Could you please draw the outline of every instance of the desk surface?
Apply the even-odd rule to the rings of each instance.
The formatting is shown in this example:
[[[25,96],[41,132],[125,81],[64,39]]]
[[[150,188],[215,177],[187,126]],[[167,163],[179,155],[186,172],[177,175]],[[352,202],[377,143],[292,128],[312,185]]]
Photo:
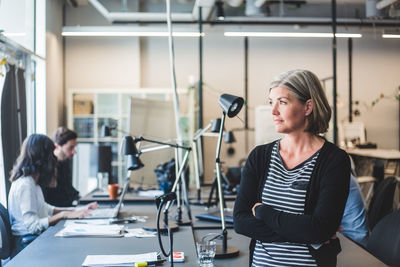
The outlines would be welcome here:
[[[60,267],[80,267],[87,254],[131,254],[144,253],[154,251],[160,251],[157,238],[99,238],[65,238],[53,236],[62,228],[63,224],[62,222],[48,229],[5,266],[11,267],[32,266],[51,267],[55,266]],[[220,233],[220,224],[212,222],[193,220],[194,232],[190,226],[181,226],[178,231],[174,233],[174,251],[185,251],[186,261],[184,264],[179,264],[179,266],[197,266],[197,259],[195,247],[195,240],[199,240],[206,234],[211,232]],[[386,266],[366,251],[345,237],[339,235],[342,247],[342,251],[338,256],[338,266],[344,266],[349,267],[356,266],[371,267]],[[234,246],[240,249],[240,254],[237,258],[215,260],[215,267],[248,266],[248,257],[249,253],[248,248],[251,239],[233,232],[233,229],[228,229],[228,245]],[[122,211],[122,215],[146,215],[150,218],[146,224],[155,221],[156,208],[154,204],[141,204],[125,206]],[[192,215],[206,212],[205,207],[192,206]],[[141,227],[144,223],[129,224],[129,228],[134,228]],[[171,208],[170,216],[175,215],[175,209]],[[168,250],[168,242],[164,238],[164,244]],[[167,262],[162,266],[170,266]]]
[[[15,257],[5,266],[12,267],[30,266],[51,267],[76,267],[81,266],[86,256],[90,254],[134,254],[151,252],[160,250],[157,237],[145,238],[137,238],[133,237],[127,238],[102,238],[80,237],[74,237],[66,238],[53,236],[64,226],[62,221],[55,226],[48,229]],[[191,227],[186,227],[180,227],[179,231],[174,234],[174,251],[185,251],[186,266],[197,266],[197,258],[193,233]],[[143,215],[150,216],[148,222],[154,221],[156,210],[155,205],[136,205],[127,208],[134,210],[134,215]],[[129,228],[137,228],[144,224],[139,223],[129,224]],[[165,249],[169,249],[168,241],[165,237],[164,242]],[[167,262],[162,266],[170,266]]]
[[[107,196],[99,194],[99,192],[92,192],[85,196],[80,199],[79,202],[81,204],[86,204],[91,202],[96,201],[101,204],[116,203],[119,201],[119,198],[115,199],[111,199]],[[136,192],[130,191],[126,193],[124,200],[125,203],[154,203],[155,199],[154,197],[146,196],[141,196]],[[203,203],[207,203],[210,192],[210,187],[203,187],[201,190],[201,200]],[[189,190],[189,202],[197,202],[197,194],[196,190]],[[225,195],[225,201],[233,201],[236,199],[236,195]],[[215,201],[215,193],[214,195],[211,201]]]
[[[361,156],[366,157],[374,158],[391,160],[400,159],[400,152],[399,150],[381,149],[347,149],[346,152],[351,155]]]

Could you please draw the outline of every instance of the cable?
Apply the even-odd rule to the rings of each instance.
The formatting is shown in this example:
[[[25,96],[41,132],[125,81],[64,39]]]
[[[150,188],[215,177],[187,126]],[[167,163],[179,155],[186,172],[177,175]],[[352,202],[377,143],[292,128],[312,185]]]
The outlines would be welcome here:
[[[159,203],[156,221],[157,235],[159,243],[160,248],[164,256],[167,257],[171,256],[171,266],[173,266],[173,262],[172,258],[173,252],[172,254],[173,248],[173,239],[172,241],[173,236],[172,232],[164,222],[164,226],[167,230],[170,243],[170,249],[168,253],[164,250],[163,244],[161,238],[161,232],[159,224],[159,222],[161,211],[164,205],[169,201],[174,201],[176,198],[176,194],[172,192],[167,194],[166,194],[157,198],[156,200],[156,204]]]

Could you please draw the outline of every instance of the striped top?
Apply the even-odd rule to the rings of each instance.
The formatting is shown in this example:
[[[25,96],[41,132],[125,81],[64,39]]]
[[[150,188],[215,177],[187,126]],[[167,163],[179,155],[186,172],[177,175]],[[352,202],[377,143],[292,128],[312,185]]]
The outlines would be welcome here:
[[[280,156],[279,151],[279,142],[276,142],[273,148],[266,182],[263,189],[262,196],[262,203],[267,204],[277,210],[295,214],[304,214],[305,199],[307,187],[319,153],[319,150],[307,160],[292,169],[286,169]],[[310,253],[306,244],[301,244],[285,242],[279,243],[266,243],[257,240],[254,252],[252,267],[265,266],[317,266],[315,261]]]

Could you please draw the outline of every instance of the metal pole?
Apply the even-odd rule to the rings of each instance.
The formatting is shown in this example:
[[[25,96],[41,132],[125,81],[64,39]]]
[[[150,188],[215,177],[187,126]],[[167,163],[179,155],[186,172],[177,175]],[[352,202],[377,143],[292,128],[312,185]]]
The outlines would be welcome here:
[[[352,38],[349,38],[348,41],[348,53],[349,71],[349,122],[352,122],[352,113],[353,115],[352,108],[352,70]]]
[[[334,144],[337,144],[338,139],[337,132],[337,98],[337,71],[336,73],[337,65],[337,50],[336,29],[336,18],[337,20],[336,13],[336,0],[332,0],[331,2],[332,8],[332,30],[333,34],[332,47],[333,72],[333,140]]]
[[[244,50],[245,48],[244,63],[245,70],[244,77],[244,90],[245,88],[244,97],[246,102],[245,103],[245,152],[247,153],[249,149],[248,134],[248,38],[247,35],[244,39]]]
[[[203,30],[202,9],[201,5],[199,5],[198,12],[198,16],[199,34],[200,32],[199,39],[199,74],[198,95],[198,104],[199,110],[198,119],[198,129],[204,128],[203,127],[203,35],[202,37]],[[203,137],[200,137],[199,146],[200,146],[198,150],[203,151],[203,143],[202,141]],[[204,158],[203,157],[203,153],[202,153],[198,156],[200,157],[199,161],[203,162]],[[203,178],[202,176],[200,177],[201,181],[199,182],[203,182]]]
[[[199,33],[200,33],[199,38],[199,77],[198,94],[199,116],[198,127],[200,130],[203,126],[203,39],[202,35],[203,29],[202,12],[202,8],[199,4],[198,12],[199,18],[198,17]]]
[[[223,203],[224,203],[223,199],[222,182],[221,178],[220,157],[220,152],[224,127],[225,117],[225,113],[223,113],[223,115],[221,119],[221,123],[218,140],[217,144],[216,157],[216,165],[217,181],[219,200],[220,210],[221,216],[222,230],[225,231],[226,229],[224,211],[224,207]]]

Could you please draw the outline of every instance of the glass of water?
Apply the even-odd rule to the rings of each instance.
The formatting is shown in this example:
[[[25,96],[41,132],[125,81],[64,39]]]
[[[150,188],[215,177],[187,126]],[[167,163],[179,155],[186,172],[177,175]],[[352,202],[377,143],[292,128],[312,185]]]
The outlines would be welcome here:
[[[200,267],[212,267],[214,262],[214,259],[216,251],[216,242],[214,241],[204,241],[196,243],[198,256],[198,262]]]

